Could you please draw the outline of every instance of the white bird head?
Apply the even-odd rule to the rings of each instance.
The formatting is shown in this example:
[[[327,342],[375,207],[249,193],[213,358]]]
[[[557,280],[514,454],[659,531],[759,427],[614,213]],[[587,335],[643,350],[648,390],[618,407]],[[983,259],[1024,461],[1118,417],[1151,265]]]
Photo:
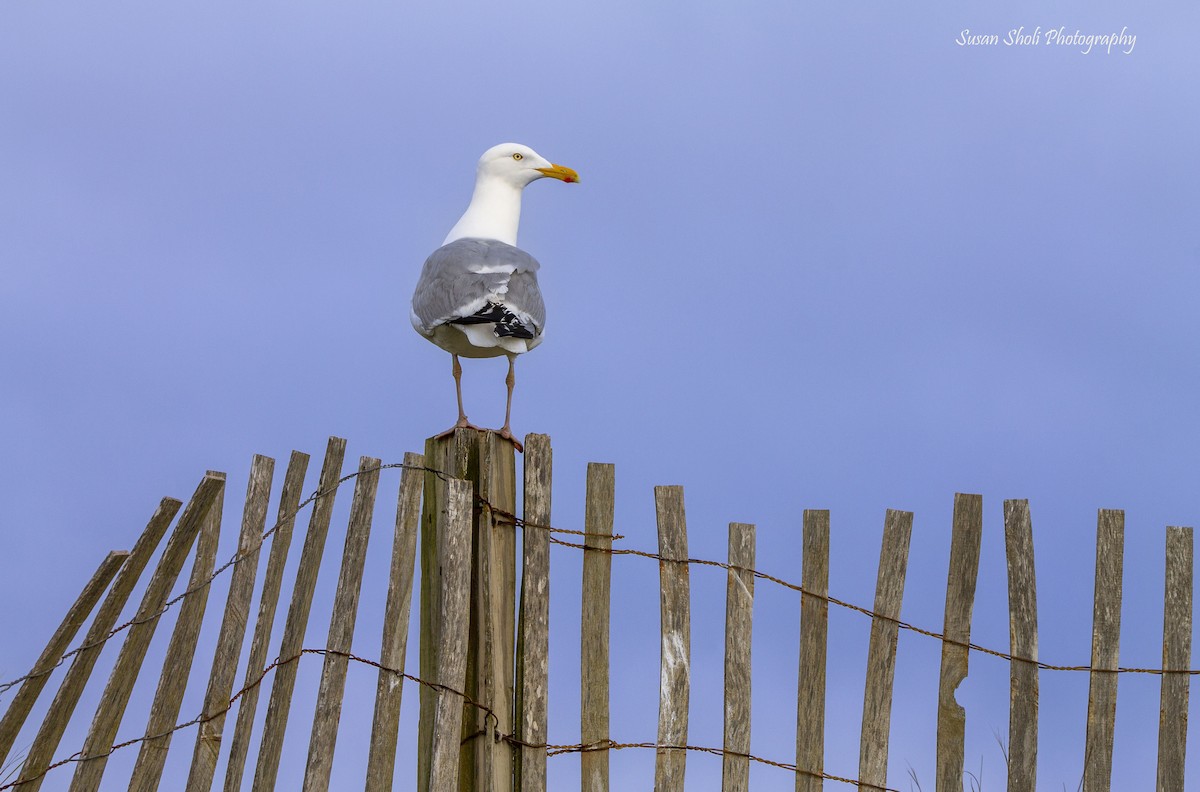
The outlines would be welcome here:
[[[478,176],[501,180],[519,189],[540,178],[549,177],[570,183],[579,181],[579,176],[573,169],[552,163],[540,155],[530,147],[514,143],[502,143],[487,150],[480,159],[477,168]]]

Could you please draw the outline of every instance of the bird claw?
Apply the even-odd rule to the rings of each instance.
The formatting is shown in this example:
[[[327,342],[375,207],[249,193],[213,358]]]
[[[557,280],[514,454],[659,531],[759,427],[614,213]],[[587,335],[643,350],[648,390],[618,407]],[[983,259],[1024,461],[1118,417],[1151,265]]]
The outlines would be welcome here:
[[[479,427],[471,424],[464,414],[456,423],[456,424],[443,432],[434,436],[434,439],[443,439],[452,435],[459,429],[469,429],[477,431],[487,431]]]
[[[507,426],[499,430],[492,430],[501,437],[511,442],[515,449],[519,453],[523,453],[523,445],[513,435]]]

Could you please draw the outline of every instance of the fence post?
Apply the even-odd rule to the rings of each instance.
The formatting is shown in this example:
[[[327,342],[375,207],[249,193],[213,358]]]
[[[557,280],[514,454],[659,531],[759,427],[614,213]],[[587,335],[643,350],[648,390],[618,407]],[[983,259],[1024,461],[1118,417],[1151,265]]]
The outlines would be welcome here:
[[[1108,792],[1111,781],[1111,768],[1118,679],[1119,643],[1122,590],[1124,519],[1124,511],[1101,509],[1098,516],[1092,652],[1083,787],[1088,792]]]
[[[886,785],[892,701],[900,615],[904,589],[913,517],[912,513],[888,509],[886,513],[878,569],[869,647],[861,729],[859,769],[860,789],[882,789]]]
[[[1038,652],[1036,583],[1030,514],[1028,500],[1005,500],[1004,505],[1005,530],[1010,620],[1010,652],[1014,658],[1010,664],[1010,710],[1007,789],[1011,792],[1036,792],[1038,721]]]
[[[363,575],[381,464],[379,459],[363,456],[360,460],[334,601],[310,739],[303,788],[307,792],[325,792],[329,787],[349,660],[357,615]]]
[[[111,630],[155,550],[183,503],[175,499],[164,497],[127,558],[99,609],[56,694],[23,763],[18,779],[20,792],[37,792],[47,769],[67,727]]]
[[[188,593],[179,610],[174,630],[169,643],[145,732],[145,741],[141,744],[129,785],[130,792],[155,792],[158,788],[172,738],[171,729],[176,723],[190,673],[211,587],[211,578],[220,537],[223,503],[218,498],[209,510],[196,542],[193,565],[187,588]]]
[[[134,622],[130,627],[97,709],[83,747],[81,761],[77,766],[70,788],[72,792],[91,792],[99,789],[116,734],[133,691],[133,687],[162,614],[163,607],[210,508],[224,492],[225,482],[224,474],[209,474],[204,477],[181,516],[165,547],[161,558],[146,588]]]
[[[224,792],[240,792],[260,691],[260,683],[266,661],[281,588],[284,569],[291,545],[296,515],[310,458],[308,454],[292,451],[278,506],[277,518],[259,602],[259,611],[246,668],[243,687],[245,692],[240,698],[224,783]],[[215,766],[208,768],[209,757],[201,758],[200,731],[197,736],[197,746],[193,752],[193,762],[188,781],[188,792],[209,792]]]
[[[690,584],[683,488],[678,486],[660,486],[655,488],[660,564],[661,651],[660,694],[655,781],[655,792],[683,792],[686,763],[690,686]]]
[[[494,713],[463,703],[460,740],[462,753],[458,766],[463,790],[489,789],[495,792],[512,792],[514,753],[510,743],[496,743],[493,734],[513,734],[516,575],[514,514],[516,497],[515,453],[513,445],[493,432],[459,428],[448,435],[427,439],[424,457],[428,466],[442,474],[426,473],[421,538],[421,620],[420,675],[427,680],[438,673],[434,648],[439,642],[442,578],[437,566],[436,525],[447,498],[447,478],[468,480],[478,500],[472,511],[470,624],[465,693]],[[418,737],[418,791],[429,789],[435,710],[439,703],[436,692],[422,687]]]
[[[581,625],[581,743],[589,746],[609,741],[610,618],[612,545],[614,517],[615,471],[613,464],[588,463],[586,483],[585,527],[582,581]],[[609,792],[609,749],[582,752],[580,759],[582,792]]]
[[[88,615],[99,601],[109,584],[129,555],[129,551],[112,551],[104,559],[75,602],[33,666],[28,676],[21,685],[0,722],[0,766],[3,766],[10,750],[33,706],[59,662],[61,656]]]
[[[751,731],[751,646],[754,590],[755,540],[755,525],[730,522],[728,536],[728,566],[726,588],[726,608],[724,674],[724,710],[723,737],[722,792],[749,792],[749,757],[734,754],[749,754]]]
[[[796,772],[795,792],[819,792],[824,784],[818,774],[823,773],[828,614],[830,520],[828,510],[805,510],[803,517],[803,546],[801,612],[797,720]]]
[[[1187,672],[1191,657],[1193,574],[1193,530],[1189,527],[1167,527],[1164,619],[1163,674],[1161,684],[1157,785],[1158,792],[1183,792],[1190,676]]]
[[[410,452],[405,454],[403,471],[399,490],[380,657],[380,664],[387,668],[404,673],[412,596],[417,533],[420,520],[420,502],[424,460],[421,455]],[[390,671],[379,671],[367,771],[366,792],[390,792],[393,786],[401,704],[404,678]]]
[[[462,755],[460,735],[465,703],[460,694],[464,687],[468,666],[468,638],[470,595],[470,529],[472,518],[471,482],[460,480],[446,481],[446,490],[436,521],[435,552],[439,574],[438,643],[432,652],[436,666],[434,678],[441,689],[435,691],[435,705],[431,720],[428,792],[452,792],[463,789],[478,790],[468,778],[466,787],[460,784],[460,760]]]
[[[314,503],[298,567],[278,657],[282,660],[275,673],[263,728],[252,788],[255,792],[270,792],[275,789],[282,750],[298,669],[299,653],[302,648],[337,491],[337,483],[341,476],[346,444],[343,438],[329,437],[319,481],[319,496]]]
[[[518,792],[546,792],[548,689],[549,598],[550,594],[549,558],[551,513],[552,451],[549,437],[542,434],[528,434],[525,441],[523,555],[517,657],[516,691],[519,738],[530,745],[520,745],[516,754],[517,782],[513,785]]]

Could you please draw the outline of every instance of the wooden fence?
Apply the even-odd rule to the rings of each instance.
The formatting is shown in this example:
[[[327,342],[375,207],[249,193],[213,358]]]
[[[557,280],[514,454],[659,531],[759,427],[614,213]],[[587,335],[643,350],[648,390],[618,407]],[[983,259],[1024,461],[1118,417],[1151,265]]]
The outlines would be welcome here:
[[[546,435],[528,435],[524,460],[523,516],[517,517],[516,467],[512,446],[491,434],[461,429],[390,465],[365,456],[354,473],[343,475],[345,440],[330,438],[316,492],[301,502],[309,456],[292,453],[271,529],[267,529],[274,460],[253,458],[235,558],[215,568],[226,476],[209,471],[187,504],[164,498],[131,550],[108,554],[26,676],[0,686],[10,701],[0,724],[0,763],[17,769],[0,788],[34,792],[51,776],[75,790],[211,790],[222,768],[224,791],[275,789],[300,657],[324,658],[303,778],[303,790],[329,789],[349,666],[364,663],[379,671],[369,744],[341,748],[367,754],[366,791],[403,789],[514,792],[545,791],[548,756],[580,753],[581,790],[608,791],[610,752],[638,748],[655,751],[654,789],[684,790],[687,755],[699,751],[722,756],[722,790],[748,790],[751,762],[766,763],[794,775],[796,790],[818,790],[832,780],[875,791],[896,788],[886,774],[899,632],[908,629],[942,641],[936,741],[936,790],[962,790],[966,714],[954,699],[972,653],[988,653],[1010,662],[1008,790],[1036,790],[1039,670],[1074,670],[1090,674],[1083,789],[1098,792],[1110,789],[1117,682],[1123,672],[1161,675],[1157,790],[1183,790],[1192,628],[1192,529],[1168,527],[1162,669],[1118,668],[1124,520],[1122,511],[1099,511],[1091,664],[1067,669],[1039,661],[1032,527],[1026,500],[1004,502],[1011,645],[1007,653],[971,643],[971,623],[982,537],[982,497],[955,496],[944,626],[939,633],[900,621],[912,520],[909,512],[887,511],[873,608],[854,605],[829,595],[829,512],[804,511],[802,580],[797,584],[755,571],[755,526],[731,523],[727,563],[689,557],[682,487],[656,487],[657,552],[614,547],[614,478],[612,465],[589,464],[583,530],[556,529],[551,522],[551,448]],[[616,743],[609,730],[609,652],[611,565],[614,556],[641,556],[659,562],[661,647],[658,732],[654,743]],[[750,736],[751,632],[756,580],[802,593],[795,762],[755,756]],[[583,552],[579,743],[548,744],[549,569],[551,544]],[[839,776],[823,767],[829,607],[857,610],[871,620],[857,776]],[[688,732],[691,667],[690,569],[697,564],[727,569],[723,746],[691,745]],[[353,654],[352,644],[380,471],[402,469],[381,648],[374,660]],[[355,486],[325,647],[306,648],[305,637],[337,493],[351,479]],[[212,582],[228,572],[229,584],[200,715],[179,721]],[[116,740],[155,629],[170,611],[177,615],[145,727],[136,738]],[[102,650],[119,642],[120,649],[81,748],[63,751],[60,744]],[[271,662],[271,640],[297,513],[312,504],[279,646]],[[419,688],[418,767],[396,767],[402,694],[407,680]],[[412,593],[419,578],[420,645],[418,674],[405,672]],[[169,748],[190,735],[192,761],[186,778],[162,778]],[[175,524],[131,619],[115,625],[170,525]],[[139,754],[128,782],[104,776],[109,754],[136,747]],[[61,665],[60,684],[38,727],[26,723],[40,694]],[[263,544],[270,543],[249,650],[243,653]],[[247,767],[259,698],[265,684],[270,689],[253,771]],[[170,597],[189,555],[193,563],[183,593]],[[65,652],[93,609],[92,622],[78,647]],[[20,736],[30,746],[18,763],[10,754]]]

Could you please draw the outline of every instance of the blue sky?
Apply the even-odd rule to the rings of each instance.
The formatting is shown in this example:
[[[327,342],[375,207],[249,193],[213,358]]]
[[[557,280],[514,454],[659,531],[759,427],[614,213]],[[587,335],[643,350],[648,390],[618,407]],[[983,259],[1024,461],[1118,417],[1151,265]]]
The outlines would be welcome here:
[[[161,496],[187,497],[206,468],[231,476],[221,557],[230,555],[251,453],[278,459],[277,489],[291,448],[319,457],[331,433],[349,438],[348,467],[363,453],[396,462],[455,418],[448,359],[409,328],[407,304],[421,264],[467,205],[476,157],[491,144],[513,139],[581,172],[582,184],[536,183],[526,193],[520,243],[540,260],[549,316],[546,343],[518,362],[514,430],[550,433],[555,447],[555,523],[580,526],[586,461],[617,464],[618,527],[629,547],[654,549],[653,485],[684,484],[693,556],[724,559],[728,521],[756,522],[761,569],[798,581],[802,508],[832,510],[831,593],[869,606],[885,508],[916,512],[904,619],[940,629],[954,491],[983,493],[986,522],[973,634],[985,646],[1008,647],[1002,500],[1031,499],[1043,660],[1082,665],[1089,657],[1096,508],[1127,509],[1122,665],[1160,664],[1164,526],[1196,524],[1199,254],[1197,7],[1183,3],[1060,3],[731,5],[384,3],[7,4],[0,13],[0,360],[2,599],[1,677],[22,674],[106,550],[130,545]],[[614,739],[653,740],[657,697],[657,575],[653,563],[623,558],[614,563]],[[760,583],[755,626],[755,754],[793,759],[798,598]],[[900,642],[889,783],[908,790],[908,766],[932,789],[938,643],[906,633]],[[868,622],[832,612],[826,769],[854,776]],[[578,557],[560,549],[552,556],[551,741],[577,741]],[[693,571],[693,743],[720,745],[722,576]],[[976,655],[958,698],[968,709],[967,762],[990,790],[1003,787],[1008,669],[1002,662]],[[1043,673],[1040,784],[1075,789],[1081,776],[1087,676]],[[1156,763],[1157,679],[1121,679],[1113,788],[1149,788]],[[1131,55],[1043,45],[957,47],[960,30],[1003,35],[1016,27],[1137,35]],[[377,652],[396,478],[385,477],[364,590],[359,651]],[[464,387],[469,415],[488,426],[503,422],[503,362],[467,361]],[[334,781],[360,783],[359,727],[346,724]],[[614,755],[614,778],[646,787],[653,753]],[[323,644],[337,558],[327,565],[307,644]],[[717,789],[719,760],[691,756],[688,789]],[[353,671],[348,694],[368,711],[374,676]],[[756,767],[754,789],[791,789],[786,772]],[[552,786],[575,783],[577,759],[551,759]],[[137,698],[120,734],[134,736],[145,719]],[[203,684],[192,683],[183,712],[197,712]],[[314,693],[319,663],[301,671]],[[86,702],[69,737],[86,729]]]

